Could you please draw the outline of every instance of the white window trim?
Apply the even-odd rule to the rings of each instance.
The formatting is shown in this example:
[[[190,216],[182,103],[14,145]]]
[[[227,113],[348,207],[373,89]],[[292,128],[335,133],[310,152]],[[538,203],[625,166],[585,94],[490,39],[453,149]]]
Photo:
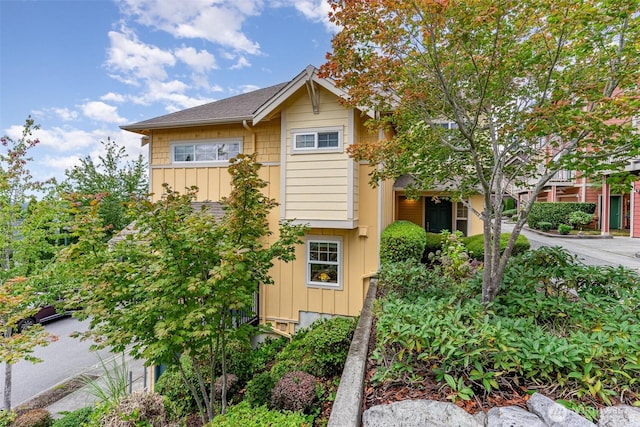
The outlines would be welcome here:
[[[311,235],[306,235],[305,252],[305,256],[306,284],[308,287],[317,288],[339,290],[343,290],[343,238],[339,236]],[[337,271],[338,272],[337,283],[330,283],[314,281],[311,280],[311,268],[310,270],[311,260],[309,259],[310,249],[310,244],[313,242],[320,242],[337,243],[338,254]]]
[[[319,128],[299,129],[291,129],[291,153],[295,154],[331,153],[338,153],[343,151],[343,131],[342,127],[323,127]],[[318,138],[318,133],[329,133],[332,132],[338,132],[338,147],[317,148]],[[296,135],[313,134],[315,135],[315,146],[307,148],[296,148]]]
[[[201,161],[175,161],[175,147],[179,146],[198,145],[209,145],[232,144],[239,143],[239,153],[243,153],[243,138],[225,138],[223,139],[190,140],[173,141],[170,145],[170,156],[172,164],[180,165],[207,166],[205,165],[224,166],[229,165],[229,160]]]

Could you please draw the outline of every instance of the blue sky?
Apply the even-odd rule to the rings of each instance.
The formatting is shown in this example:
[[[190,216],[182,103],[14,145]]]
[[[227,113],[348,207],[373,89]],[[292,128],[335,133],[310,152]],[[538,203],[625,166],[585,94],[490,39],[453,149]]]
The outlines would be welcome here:
[[[36,179],[63,178],[65,171],[87,154],[97,159],[103,142],[108,137],[125,146],[130,155],[147,152],[140,146],[139,136],[119,129],[119,125],[132,123],[289,80],[310,64],[318,66],[323,63],[335,29],[328,19],[328,4],[320,0],[0,0],[0,134],[18,139],[26,118],[30,115],[41,127],[36,136],[41,142],[32,152],[35,161],[29,166]]]

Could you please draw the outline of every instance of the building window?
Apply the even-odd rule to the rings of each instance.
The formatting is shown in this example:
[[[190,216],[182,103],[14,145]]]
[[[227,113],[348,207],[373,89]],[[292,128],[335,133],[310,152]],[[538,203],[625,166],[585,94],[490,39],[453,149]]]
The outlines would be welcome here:
[[[324,130],[310,130],[296,131],[292,133],[293,152],[305,152],[319,150],[333,151],[340,150],[341,146],[341,131],[337,129],[328,129]]]
[[[455,122],[451,122],[439,122],[435,123],[434,122],[435,126],[440,127],[444,129],[451,130],[458,129],[458,124]]]
[[[468,232],[468,207],[461,202],[456,202],[456,230],[462,232],[466,236]]]
[[[173,162],[177,163],[186,162],[226,162],[232,158],[236,157],[242,150],[242,143],[238,140],[224,140],[226,141],[190,143],[177,143],[173,144],[172,149]]]
[[[341,288],[342,284],[341,272],[342,256],[342,238],[333,236],[307,236],[306,247],[307,279],[307,285],[315,287],[337,288]]]

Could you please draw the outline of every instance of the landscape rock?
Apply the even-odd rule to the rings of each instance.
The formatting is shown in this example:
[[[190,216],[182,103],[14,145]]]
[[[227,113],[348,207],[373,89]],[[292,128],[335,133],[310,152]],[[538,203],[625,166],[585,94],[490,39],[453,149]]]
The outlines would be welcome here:
[[[527,402],[527,406],[529,411],[537,415],[550,427],[593,427],[597,426],[585,418],[570,410],[541,394],[535,392]]]
[[[462,409],[450,403],[444,402],[425,400],[406,400],[384,405],[375,406],[365,411],[362,418],[362,423],[363,427],[413,427],[436,426],[475,427],[483,427],[474,417]]]
[[[527,411],[522,408],[515,406],[507,406],[505,407],[494,407],[489,410],[487,416],[486,427],[546,427],[546,425],[538,416]]]
[[[600,416],[598,426],[601,427],[635,427],[640,426],[640,409],[625,405],[618,405],[620,406],[606,407],[600,410]]]

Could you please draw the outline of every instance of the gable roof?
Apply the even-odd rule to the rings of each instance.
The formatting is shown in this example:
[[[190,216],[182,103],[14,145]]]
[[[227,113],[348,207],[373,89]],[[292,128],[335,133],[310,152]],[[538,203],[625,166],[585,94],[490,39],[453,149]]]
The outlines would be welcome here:
[[[121,129],[147,135],[151,130],[227,123],[241,123],[249,121],[254,125],[273,114],[287,99],[302,87],[306,86],[313,104],[317,101],[317,86],[322,87],[340,98],[347,99],[347,93],[341,89],[337,88],[332,80],[318,77],[318,69],[310,65],[290,81],[217,101],[128,125],[120,126]],[[373,117],[373,112],[367,111],[369,115]]]

